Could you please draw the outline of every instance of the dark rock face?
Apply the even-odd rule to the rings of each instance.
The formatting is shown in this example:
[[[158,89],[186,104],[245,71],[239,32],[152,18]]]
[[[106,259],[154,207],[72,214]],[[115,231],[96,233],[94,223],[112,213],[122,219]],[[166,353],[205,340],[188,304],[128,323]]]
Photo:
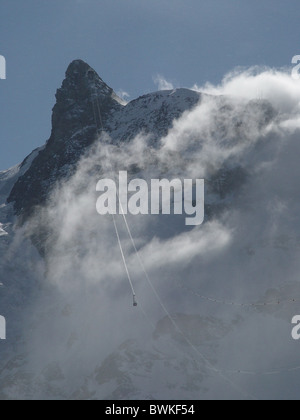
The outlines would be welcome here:
[[[51,137],[43,148],[39,149],[36,156],[28,168],[27,158],[21,166],[20,175],[12,189],[7,201],[14,204],[15,215],[21,216],[20,221],[25,221],[33,212],[36,206],[44,204],[52,189],[58,181],[72,177],[80,158],[96,140],[98,130],[103,128],[110,136],[113,143],[120,144],[131,140],[141,132],[148,135],[149,146],[154,148],[158,146],[161,138],[166,135],[176,119],[180,118],[184,112],[193,109],[206,96],[188,89],[180,89],[151,93],[132,101],[126,105],[89,65],[80,60],[75,60],[68,68],[62,86],[56,93],[57,101],[53,109]],[[211,135],[218,139],[225,149],[241,142],[247,142],[247,132],[259,131],[275,117],[275,111],[267,101],[251,101],[241,106],[238,113],[227,97],[210,97],[215,103],[215,127]],[[207,182],[209,190],[223,200],[232,192],[239,190],[247,178],[247,174],[238,165],[231,169],[225,165],[218,173],[212,173]]]
[[[197,104],[200,98],[199,94],[183,89],[173,92],[160,92],[142,97],[125,106],[123,102],[89,65],[79,59],[70,64],[61,88],[57,91],[56,96],[57,101],[53,109],[51,136],[46,145],[40,152],[24,175],[20,177],[13,187],[7,201],[14,204],[15,213],[24,220],[31,215],[35,207],[43,204],[57,181],[70,177],[75,172],[76,164],[87,149],[95,141],[97,132],[102,126],[111,136],[113,141],[117,143],[132,139],[141,131],[148,133],[153,133],[153,142],[166,133],[172,125],[174,119],[180,117],[184,111],[191,108]]]
[[[35,207],[44,204],[51,190],[57,181],[63,178],[66,179],[72,175],[80,158],[93,143],[96,139],[97,131],[103,127],[108,132],[115,143],[123,142],[133,138],[140,132],[153,133],[153,145],[161,137],[167,133],[175,118],[180,117],[185,110],[190,109],[198,103],[200,98],[200,94],[184,89],[173,91],[159,92],[141,97],[125,106],[123,102],[89,65],[79,59],[70,64],[61,88],[57,90],[56,97],[57,101],[53,109],[51,136],[46,145],[38,154],[27,171],[17,180],[8,198],[8,203],[13,202],[15,213],[25,221],[32,213]]]
[[[15,214],[25,217],[29,215],[35,206],[43,204],[55,182],[64,177],[71,176],[79,159],[85,151],[95,140],[96,133],[100,123],[99,118],[94,111],[98,100],[101,105],[102,122],[105,127],[110,114],[122,107],[119,99],[90,66],[81,60],[76,60],[67,68],[66,77],[61,88],[57,91],[56,96],[57,101],[53,109],[52,122],[52,132],[45,148],[41,150],[26,173],[18,179],[9,196],[8,202],[14,202]]]

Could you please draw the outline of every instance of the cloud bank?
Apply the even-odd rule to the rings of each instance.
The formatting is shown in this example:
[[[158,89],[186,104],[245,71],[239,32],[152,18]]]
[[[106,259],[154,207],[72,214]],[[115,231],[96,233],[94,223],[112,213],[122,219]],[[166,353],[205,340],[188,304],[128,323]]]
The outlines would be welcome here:
[[[207,187],[206,195],[207,215],[205,225],[187,230],[180,216],[128,216],[128,222],[145,268],[160,298],[171,313],[192,318],[197,328],[192,328],[178,315],[178,323],[183,322],[186,333],[208,360],[222,370],[269,370],[297,364],[297,350],[290,338],[290,321],[298,306],[289,302],[268,308],[246,310],[219,303],[227,300],[244,303],[300,297],[298,252],[300,245],[299,201],[298,197],[299,157],[300,85],[284,72],[268,69],[250,69],[231,73],[217,86],[193,87],[202,93],[201,101],[194,109],[175,121],[168,133],[155,148],[149,148],[149,137],[142,134],[122,146],[113,145],[105,134],[80,162],[75,175],[69,181],[57,186],[47,206],[39,210],[26,227],[26,234],[39,237],[47,254],[45,276],[41,280],[43,292],[25,323],[30,367],[38,378],[47,366],[56,364],[62,372],[64,390],[70,394],[91,378],[95,369],[126,340],[133,339],[140,343],[142,352],[149,353],[155,344],[176,365],[184,357],[190,362],[198,356],[187,344],[175,338],[172,325],[158,335],[160,339],[153,344],[154,328],[166,315],[146,279],[121,216],[116,220],[129,270],[133,280],[142,312],[132,312],[131,293],[111,218],[99,216],[96,211],[96,183],[102,177],[115,177],[119,170],[129,170],[133,177],[153,178],[205,178]],[[271,398],[294,397],[298,373],[289,373],[270,383],[267,377],[238,375],[233,378],[235,384],[256,397]],[[209,372],[198,357],[197,380],[207,389],[201,396],[211,398],[236,398],[238,392],[219,376]],[[163,370],[157,376],[156,390],[162,398],[172,396],[167,386],[161,385]],[[108,384],[99,385],[98,398],[112,395]],[[159,89],[174,89],[164,78],[156,78]],[[219,299],[218,305],[200,299],[194,292]],[[139,397],[149,395],[153,390],[148,383],[141,386]],[[217,334],[211,322],[221,324],[225,335]],[[198,391],[192,387],[185,395],[194,398]],[[47,393],[46,380],[38,395]],[[180,398],[180,388],[173,392],[173,398]],[[198,340],[205,333],[211,338]]]

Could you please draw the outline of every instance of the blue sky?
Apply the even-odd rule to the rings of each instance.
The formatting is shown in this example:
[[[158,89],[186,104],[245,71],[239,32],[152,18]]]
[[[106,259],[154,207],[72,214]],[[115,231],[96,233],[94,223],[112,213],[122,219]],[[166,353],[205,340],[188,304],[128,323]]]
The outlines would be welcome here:
[[[102,78],[117,91],[122,89],[130,94],[131,99],[157,89],[152,79],[159,73],[178,86],[190,87],[196,83],[200,85],[208,81],[215,83],[220,81],[225,74],[237,66],[266,65],[273,67],[289,66],[294,55],[300,54],[299,17],[299,0],[184,0],[0,0],[0,54],[5,56],[7,63],[7,80],[0,80],[0,147],[0,171],[21,161],[33,149],[43,144],[50,136],[52,108],[55,102],[55,92],[62,82],[66,68],[73,59],[82,58],[95,68]]]

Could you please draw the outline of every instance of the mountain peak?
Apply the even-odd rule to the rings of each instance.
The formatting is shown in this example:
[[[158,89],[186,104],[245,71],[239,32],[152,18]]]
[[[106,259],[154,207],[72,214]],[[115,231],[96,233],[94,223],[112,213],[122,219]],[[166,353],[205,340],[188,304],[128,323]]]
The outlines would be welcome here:
[[[49,193],[59,180],[65,180],[72,176],[81,157],[92,144],[99,139],[99,129],[107,132],[115,143],[131,140],[141,132],[152,135],[152,145],[156,144],[158,139],[166,135],[174,120],[180,117],[183,113],[197,104],[200,98],[199,94],[195,92],[185,91],[164,92],[146,95],[126,105],[100,77],[95,70],[82,60],[75,60],[68,67],[64,81],[56,94],[56,103],[53,109],[51,135],[45,146],[37,155],[26,172],[18,178],[7,200],[9,203],[14,201],[14,212],[25,220],[33,213],[36,206],[43,205],[49,196]]]
[[[86,62],[80,59],[78,59],[73,61],[72,61],[68,67],[66,74],[67,76],[71,76],[74,74],[84,74],[91,69],[92,70],[93,70]]]
[[[45,147],[34,160],[30,168],[15,184],[7,201],[15,203],[14,207],[17,214],[29,214],[35,206],[42,204],[45,200],[52,184],[66,175],[71,176],[80,158],[89,146],[94,143],[97,137],[97,133],[100,128],[108,129],[108,124],[112,114],[122,108],[122,101],[114,92],[99,76],[95,70],[82,60],[75,60],[68,67],[64,81],[56,93],[56,103],[53,109],[52,118],[52,130],[51,135]],[[101,109],[101,117],[97,111]]]
[[[96,97],[100,100],[109,99],[113,99],[120,103],[121,100],[118,100],[117,96],[113,91],[100,77],[94,69],[82,60],[78,59],[71,62],[66,71],[66,76],[61,88],[57,92],[56,97],[58,102],[63,101],[67,101],[70,105],[70,100],[77,102],[83,100],[92,99]]]

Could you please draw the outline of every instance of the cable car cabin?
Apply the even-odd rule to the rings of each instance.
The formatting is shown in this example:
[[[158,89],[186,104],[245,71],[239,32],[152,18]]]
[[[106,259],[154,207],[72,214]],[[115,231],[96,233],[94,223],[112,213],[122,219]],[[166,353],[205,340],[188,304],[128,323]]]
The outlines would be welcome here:
[[[136,307],[138,306],[137,299],[136,301],[136,296],[133,296],[133,306]]]

